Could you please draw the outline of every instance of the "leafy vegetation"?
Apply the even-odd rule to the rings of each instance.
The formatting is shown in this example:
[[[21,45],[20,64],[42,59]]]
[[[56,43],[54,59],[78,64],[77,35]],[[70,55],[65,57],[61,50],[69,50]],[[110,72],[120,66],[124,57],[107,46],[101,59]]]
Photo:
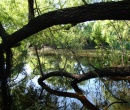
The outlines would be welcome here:
[[[123,110],[130,109],[129,102],[130,97],[129,94],[130,74],[129,70],[130,40],[129,36],[130,34],[130,16],[129,12],[130,8],[130,2],[126,1],[120,1],[116,0],[112,2],[109,0],[98,1],[100,0],[77,0],[73,1],[61,0],[30,0],[26,1],[12,0],[1,0],[0,5],[0,44],[0,69],[1,73],[0,78],[0,94],[1,110],[53,110],[83,110],[88,109],[92,110],[107,109],[118,110],[119,108]],[[117,13],[117,15],[122,15],[117,17],[112,13]],[[110,7],[110,10],[106,9],[106,6]]]

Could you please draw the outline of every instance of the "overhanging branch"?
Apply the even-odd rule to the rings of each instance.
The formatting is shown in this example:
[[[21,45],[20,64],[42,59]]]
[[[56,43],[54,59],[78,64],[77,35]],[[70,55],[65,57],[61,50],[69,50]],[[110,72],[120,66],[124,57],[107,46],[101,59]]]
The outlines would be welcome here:
[[[49,87],[43,82],[43,78],[41,76],[38,80],[39,85],[43,88],[41,89],[44,89],[48,92],[55,95],[60,96],[74,98],[76,98],[81,101],[83,105],[87,108],[91,110],[100,110],[96,107],[90,102],[88,100],[81,91],[80,93],[76,91],[76,93],[66,92],[55,90],[54,90]]]
[[[129,66],[127,67],[111,67],[107,68],[97,69],[98,70],[88,72],[79,77],[78,80],[76,79],[72,82],[74,83],[81,83],[79,82],[84,81],[92,78],[105,77],[125,77],[130,76],[130,67]],[[126,80],[125,78],[124,80]]]
[[[48,73],[38,79],[38,82],[41,87],[50,93],[56,95],[66,97],[76,98],[81,101],[83,105],[87,108],[91,110],[98,110],[97,106],[96,108],[91,102],[90,103],[83,93],[82,90],[81,91],[77,85],[77,83],[79,83],[85,80],[92,79],[90,78],[105,77],[125,77],[130,76],[130,67],[111,67],[109,68],[105,68],[99,69],[92,71],[90,71],[86,73],[78,75],[69,73],[68,72],[58,71]],[[51,88],[46,85],[43,81],[51,77],[53,77],[54,76],[63,76],[69,78],[70,78],[74,81],[70,82],[72,86],[76,93],[65,92],[51,89]]]
[[[80,74],[72,74],[67,72],[59,71],[50,72],[44,75],[44,77],[42,77],[42,80],[45,80],[51,77],[56,76],[62,76],[73,79],[72,85],[74,82],[75,84],[78,83],[83,82],[81,81],[87,80],[92,78],[105,77],[116,77],[121,79],[122,81],[123,79],[124,78],[124,80],[128,80],[130,75],[130,68],[129,66],[127,67],[116,67],[102,68],[97,70],[86,72],[88,73]],[[122,76],[123,78],[121,78]]]
[[[22,28],[19,30],[15,32],[11,35],[8,38],[6,42],[7,46],[12,46],[26,38],[42,30],[50,27],[54,25],[73,23],[77,23],[94,20],[129,20],[130,18],[130,2],[128,1],[120,1],[118,2],[106,2],[101,3],[89,4],[81,6],[69,8],[56,10],[56,11],[49,12],[35,18]]]

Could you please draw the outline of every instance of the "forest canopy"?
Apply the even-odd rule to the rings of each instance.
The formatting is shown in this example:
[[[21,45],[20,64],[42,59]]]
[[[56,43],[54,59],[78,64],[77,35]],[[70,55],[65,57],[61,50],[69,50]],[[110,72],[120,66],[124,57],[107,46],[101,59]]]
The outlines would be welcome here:
[[[84,109],[97,110],[101,109],[105,110],[108,109],[116,110],[120,109],[125,110],[130,108],[129,103],[130,71],[129,67],[130,63],[130,37],[129,39],[130,31],[130,4],[129,0],[120,1],[116,0],[79,0],[72,1],[66,0],[30,0],[26,1],[12,0],[1,0],[0,5],[0,73],[0,94],[1,110],[31,110],[35,109],[44,110],[52,109],[61,110],[86,110]],[[70,98],[74,99],[71,102]]]

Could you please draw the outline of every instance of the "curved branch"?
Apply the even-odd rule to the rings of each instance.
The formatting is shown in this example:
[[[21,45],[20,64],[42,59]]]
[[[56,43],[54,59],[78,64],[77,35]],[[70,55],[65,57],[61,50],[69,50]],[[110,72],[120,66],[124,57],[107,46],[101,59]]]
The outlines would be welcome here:
[[[111,106],[114,104],[119,103],[128,103],[126,102],[113,102],[104,110],[106,110]]]
[[[38,80],[39,85],[48,92],[55,95],[60,96],[73,98],[77,98],[79,96],[77,94],[68,92],[65,92],[54,90],[49,87],[43,82],[43,78],[41,76]]]
[[[89,109],[92,110],[100,110],[90,102],[84,95],[82,91],[83,90],[80,90],[78,86],[76,85],[78,84],[72,83],[71,84],[71,85],[75,91],[76,93],[80,95],[79,100],[82,102],[83,106],[84,106]]]
[[[48,92],[55,95],[60,96],[74,98],[76,98],[82,102],[85,107],[91,110],[100,110],[93,105],[93,104],[88,101],[88,100],[83,94],[79,93],[78,93],[64,92],[56,90],[54,90],[49,87],[43,82],[43,78],[41,76],[38,80],[39,85]]]
[[[64,76],[70,78],[74,79],[73,80],[73,82],[71,82],[76,84],[81,82],[85,80],[92,79],[90,78],[105,77],[117,77],[121,78],[121,77],[125,78],[125,79],[125,80],[129,79],[130,73],[130,68],[129,66],[127,67],[114,67],[106,68],[98,69],[93,71],[89,71],[89,72],[82,74],[80,74],[76,75],[78,74],[73,74],[66,72],[62,71],[58,71],[50,72],[46,74],[43,75],[45,76],[41,78],[44,80],[50,77],[55,76]],[[124,77],[128,77],[126,78]]]
[[[85,80],[92,79],[90,78],[105,77],[117,77],[118,79],[118,76],[121,80],[121,77],[126,78],[123,80],[128,80],[130,75],[130,68],[129,66],[127,67],[114,67],[106,68],[98,69],[94,71],[90,71],[86,73],[78,75],[76,74],[72,74],[67,72],[59,71],[50,72],[46,74],[43,75],[45,76],[41,78],[44,80],[50,77],[55,76],[64,76],[70,78],[74,79],[73,80],[73,82],[71,82],[76,84],[81,82]]]
[[[79,76],[78,80],[76,79],[72,82],[75,83],[80,83],[82,81],[87,80],[92,78],[101,77],[125,77],[130,76],[130,67],[129,66],[127,67],[115,67],[103,68],[92,71],[90,71],[86,73],[82,74],[84,75]]]
[[[76,98],[81,101],[83,105],[87,108],[91,110],[98,110],[98,108],[96,107],[90,102],[88,100],[84,95],[82,91],[82,89],[81,91],[77,85],[77,83],[80,83],[82,81],[93,78],[99,77],[103,77],[118,76],[122,77],[126,76],[130,76],[130,67],[109,67],[111,68],[107,68],[97,69],[93,71],[88,71],[90,72],[79,75],[72,74],[67,72],[59,71],[52,72],[45,74],[42,78],[41,76],[38,80],[39,85],[44,89],[50,93],[56,95],[65,97]],[[54,90],[47,86],[43,81],[50,77],[52,77],[53,76],[64,76],[70,78],[74,79],[73,80],[71,83],[71,85],[75,91],[76,93],[65,92]]]
[[[129,20],[130,18],[130,2],[128,1],[120,1],[116,2],[105,2],[92,4],[88,4],[81,6],[69,8],[56,10],[56,11],[49,12],[35,18],[29,22],[29,23],[19,30],[15,32],[11,35],[10,36],[6,41],[7,46],[11,47],[17,43],[30,36],[42,30],[50,27],[54,25],[65,24],[71,23],[72,24],[88,21],[95,20],[108,20],[106,19],[113,20]]]
[[[74,79],[77,79],[81,76],[79,75],[75,75],[67,72],[59,71],[53,71],[55,72],[50,72],[46,74],[45,73],[43,78],[42,76],[42,80],[44,80],[50,77],[55,76],[63,76]]]
[[[43,81],[50,77],[55,76],[63,76],[74,79],[78,79],[80,75],[76,75],[78,76],[65,72],[61,71],[57,71],[55,72],[51,72],[47,74],[45,74],[42,78],[41,76],[38,80],[39,85],[43,88],[41,89],[44,89],[48,92],[52,94],[65,97],[76,98],[81,101],[83,105],[87,108],[91,110],[98,110],[98,108],[97,108],[90,102],[88,100],[84,95],[82,91],[79,89],[77,85],[73,83],[72,86],[76,93],[64,92],[56,90],[54,90],[47,86]]]

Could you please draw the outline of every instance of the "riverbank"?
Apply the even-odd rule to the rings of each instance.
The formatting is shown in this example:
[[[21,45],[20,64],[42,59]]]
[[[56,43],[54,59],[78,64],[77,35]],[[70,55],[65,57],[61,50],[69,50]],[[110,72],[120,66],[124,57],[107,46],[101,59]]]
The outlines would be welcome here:
[[[71,56],[71,53],[73,57],[74,53],[78,56],[81,57],[97,57],[101,55],[98,51],[99,50],[94,49],[82,50],[73,50],[69,49],[71,50],[65,49],[42,49],[38,50],[39,54],[44,55],[61,55],[70,54]],[[35,50],[33,49],[28,49],[34,54],[35,54]]]

